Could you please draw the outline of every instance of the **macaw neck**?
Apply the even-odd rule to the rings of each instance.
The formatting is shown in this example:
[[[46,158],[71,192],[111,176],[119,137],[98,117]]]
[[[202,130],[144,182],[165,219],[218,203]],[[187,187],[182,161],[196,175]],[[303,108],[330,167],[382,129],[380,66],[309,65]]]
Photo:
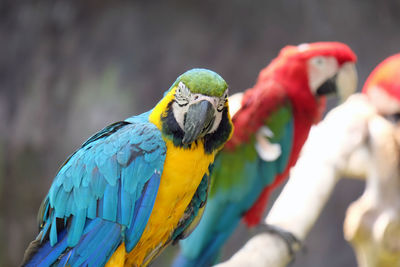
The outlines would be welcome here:
[[[163,127],[162,118],[166,116],[172,102],[173,102],[175,93],[175,88],[173,88],[166,92],[164,96],[157,104],[150,113],[149,116],[149,121],[156,125],[157,129],[158,128],[161,132]]]
[[[292,106],[294,111],[303,113],[309,116],[314,117],[315,113],[318,108],[317,97],[312,94],[307,81],[302,79],[302,81],[292,82],[293,83],[283,82],[282,86],[284,87]]]
[[[289,105],[294,117],[295,125],[297,121],[308,128],[314,123],[318,121],[321,117],[325,103],[324,99],[317,99],[307,90],[308,86],[301,83],[298,85],[293,85],[288,89],[288,83],[284,84],[274,79],[259,79],[257,83],[253,88],[246,91],[243,96],[240,110],[236,112],[233,118],[233,122],[235,127],[235,131],[231,140],[227,143],[226,147],[231,150],[242,143],[247,143],[259,128],[264,125],[271,114],[280,108]]]
[[[156,125],[156,127],[160,130],[165,141],[172,141],[176,147],[177,146],[187,148],[191,148],[191,144],[187,145],[182,143],[182,140],[184,136],[184,132],[183,131],[177,122],[173,114],[172,108],[172,104],[174,100],[175,95],[175,88],[170,89],[164,96],[164,97],[155,107],[149,114],[149,121]]]
[[[286,59],[287,60],[276,60],[273,68],[260,77],[259,82],[264,82],[270,80],[274,83],[280,85],[287,95],[290,100],[292,107],[294,113],[300,112],[304,114],[313,121],[316,116],[318,116],[319,103],[318,97],[314,96],[309,86],[309,82],[307,74],[308,72],[306,65],[303,61]]]

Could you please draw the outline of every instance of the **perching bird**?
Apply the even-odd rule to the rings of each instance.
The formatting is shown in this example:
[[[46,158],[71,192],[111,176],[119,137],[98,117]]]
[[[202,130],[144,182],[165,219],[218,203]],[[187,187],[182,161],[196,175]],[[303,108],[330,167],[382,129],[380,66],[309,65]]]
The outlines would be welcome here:
[[[343,108],[342,113],[361,122],[364,127],[356,127],[352,124],[346,123],[348,132],[358,130],[362,141],[357,143],[357,150],[366,151],[362,157],[366,159],[364,165],[362,160],[358,160],[359,164],[366,175],[366,181],[365,190],[359,199],[354,202],[348,207],[344,224],[344,236],[353,246],[359,266],[399,266],[400,260],[399,233],[400,235],[400,186],[399,181],[400,171],[399,167],[400,161],[399,145],[400,141],[400,52],[387,58],[377,65],[368,77],[363,87],[362,93],[366,96],[367,101],[360,97],[358,101],[348,102],[350,114]],[[347,135],[349,140],[358,140]],[[368,115],[368,109],[372,110]],[[354,114],[350,113],[355,110]],[[336,114],[340,114],[338,110]]]
[[[378,113],[395,123],[399,122],[400,118],[400,52],[387,58],[378,65],[371,73],[367,79],[361,92],[367,95],[369,100],[374,106],[377,109]]]
[[[180,241],[181,252],[174,262],[174,266],[207,266],[215,263],[221,247],[233,232],[242,217],[249,227],[258,224],[265,209],[270,192],[288,176],[289,169],[295,164],[302,146],[307,138],[311,126],[320,120],[325,107],[325,95],[335,93],[344,98],[356,90],[357,78],[354,64],[357,58],[350,48],[344,44],[335,42],[320,42],[284,47],[278,56],[266,68],[261,71],[255,86],[241,94],[233,95],[230,99],[232,120],[235,128],[232,138],[218,155],[215,161],[211,179],[212,181],[208,202],[199,225],[187,239]],[[234,102],[239,103],[235,108]]]
[[[110,125],[88,139],[62,166],[54,180],[39,212],[40,232],[36,239],[32,241],[25,253],[23,265],[28,266],[118,266],[146,266],[169,244],[185,236],[193,227],[205,204],[210,181],[209,173],[216,154],[230,137],[232,128],[228,107],[226,82],[216,73],[205,69],[193,69],[179,76],[158,104],[150,111]]]

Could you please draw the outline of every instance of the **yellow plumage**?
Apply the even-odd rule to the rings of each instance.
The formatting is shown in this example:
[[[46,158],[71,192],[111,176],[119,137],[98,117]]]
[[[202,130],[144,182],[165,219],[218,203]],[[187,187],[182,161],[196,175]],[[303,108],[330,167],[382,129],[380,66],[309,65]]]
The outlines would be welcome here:
[[[186,208],[189,204],[203,177],[208,171],[209,165],[214,161],[215,153],[209,154],[205,153],[203,144],[199,141],[197,146],[193,145],[190,149],[185,149],[177,147],[169,140],[164,138],[167,148],[167,152],[158,192],[152,212],[146,227],[139,241],[133,250],[128,254],[125,253],[125,246],[123,243],[112,256],[106,266],[121,266],[124,261],[126,266],[138,266],[147,265],[156,254],[153,254],[155,249],[162,247],[164,243],[168,241],[179,221],[183,215]],[[161,130],[161,116],[167,109],[167,105],[174,98],[175,87],[159,102],[150,115],[149,119],[153,123]]]

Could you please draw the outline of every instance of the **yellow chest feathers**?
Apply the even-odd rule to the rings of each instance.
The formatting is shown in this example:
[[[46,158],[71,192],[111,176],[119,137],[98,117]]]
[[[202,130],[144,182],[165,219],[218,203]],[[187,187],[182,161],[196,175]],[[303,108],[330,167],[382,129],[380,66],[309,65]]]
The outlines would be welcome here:
[[[190,149],[186,149],[175,147],[170,141],[166,141],[167,149],[166,158],[159,188],[153,210],[142,236],[138,243],[128,257],[128,262],[137,265],[141,265],[148,255],[155,249],[167,242],[183,215],[186,208],[189,204],[203,177],[208,171],[208,167],[214,160],[214,154],[205,155],[202,142]]]

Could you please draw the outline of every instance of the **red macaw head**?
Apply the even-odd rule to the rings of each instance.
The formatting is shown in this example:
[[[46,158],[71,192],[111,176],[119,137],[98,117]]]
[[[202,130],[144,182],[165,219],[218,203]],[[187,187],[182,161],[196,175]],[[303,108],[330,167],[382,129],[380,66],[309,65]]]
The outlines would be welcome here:
[[[294,105],[303,109],[320,110],[325,108],[325,95],[332,94],[337,94],[344,100],[356,90],[357,80],[357,74],[355,68],[356,56],[352,50],[345,44],[337,42],[317,42],[315,43],[301,44],[297,46],[287,46],[283,48],[277,58],[274,59],[268,67],[261,71],[257,83],[272,78],[282,84],[294,103]]]
[[[280,106],[286,104],[287,98],[291,103],[292,111],[300,123],[295,127],[303,127],[300,132],[299,128],[295,131],[304,133],[304,141],[312,124],[319,121],[325,109],[325,95],[337,93],[343,100],[356,90],[357,80],[357,74],[355,68],[356,57],[353,51],[345,44],[336,42],[316,42],[318,43],[303,44],[296,46],[287,46],[283,48],[278,56],[265,68],[261,71],[255,85],[243,93],[239,93],[230,97],[230,109],[235,127],[234,135],[226,147],[233,147],[237,144],[249,140],[252,133],[258,131],[270,114]]]
[[[371,72],[364,85],[362,92],[367,95],[371,103],[376,107],[377,111],[383,115],[394,116],[399,120],[400,118],[400,53],[389,57],[383,61]]]

